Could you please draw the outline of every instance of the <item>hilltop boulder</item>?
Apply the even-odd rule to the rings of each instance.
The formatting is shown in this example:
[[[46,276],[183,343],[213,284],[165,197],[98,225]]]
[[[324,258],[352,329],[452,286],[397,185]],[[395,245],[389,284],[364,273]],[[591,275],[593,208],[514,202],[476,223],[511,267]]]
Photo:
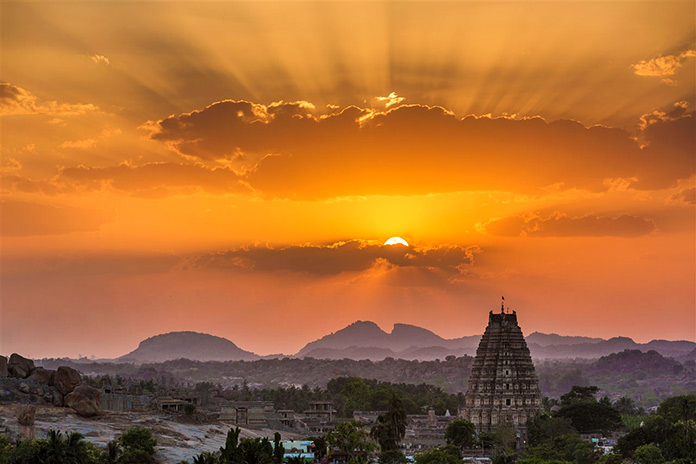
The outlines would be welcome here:
[[[52,386],[54,382],[55,371],[46,369],[42,367],[37,367],[31,374],[27,379],[32,380],[40,384]]]
[[[28,377],[35,367],[33,360],[23,357],[17,353],[13,353],[10,357],[8,365],[8,372],[12,377],[21,378],[23,379]]]
[[[82,384],[74,388],[74,390],[65,397],[65,405],[76,411],[77,414],[83,417],[91,417],[98,414],[101,402],[101,393],[98,389]]]
[[[54,384],[58,391],[63,395],[67,395],[73,391],[77,386],[81,384],[81,378],[79,372],[72,368],[65,366],[60,366],[56,371],[54,377]]]
[[[25,405],[27,406],[21,406],[17,409],[16,416],[20,425],[25,426],[30,426],[34,425],[35,420],[36,408],[35,406]]]
[[[4,356],[0,356],[0,377],[8,377],[9,373],[8,370],[8,361],[6,357]]]

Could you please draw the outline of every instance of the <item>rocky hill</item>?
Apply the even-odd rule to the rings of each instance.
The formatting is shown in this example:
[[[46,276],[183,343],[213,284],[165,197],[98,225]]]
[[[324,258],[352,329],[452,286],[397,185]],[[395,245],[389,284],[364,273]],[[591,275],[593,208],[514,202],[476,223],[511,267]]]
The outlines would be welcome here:
[[[428,360],[443,359],[448,356],[474,356],[480,339],[479,335],[467,336],[454,339],[445,339],[430,331],[416,326],[404,324],[395,324],[391,333],[385,332],[375,322],[365,321],[357,321],[349,326],[309,343],[297,353],[296,357],[311,357],[319,359],[369,359],[375,361],[389,357],[411,360]],[[526,337],[532,356],[536,359],[553,359],[576,358],[593,359],[627,350],[638,350],[642,352],[653,350],[664,356],[680,358],[696,349],[696,343],[689,341],[677,341],[655,340],[645,344],[640,344],[628,337],[615,337],[607,340],[599,338],[576,336],[567,336],[535,332]]]
[[[117,359],[117,361],[142,363],[147,362],[162,362],[184,358],[197,361],[249,361],[259,359],[258,355],[241,349],[232,342],[224,338],[202,333],[185,331],[187,332],[172,332],[151,337],[141,342],[137,349]]]
[[[428,361],[443,360],[449,356],[475,356],[481,335],[475,335],[452,339],[446,339],[426,329],[413,325],[397,323],[391,332],[386,332],[372,321],[358,321],[342,329],[307,344],[296,354],[290,357],[340,360],[346,359],[379,361],[388,358]],[[599,338],[572,336],[534,332],[526,338],[531,353],[534,359],[595,359],[626,350],[655,351],[664,356],[686,361],[696,351],[696,342],[656,340],[642,345],[627,337],[616,337],[606,340]],[[193,332],[173,332],[155,336],[141,342],[136,350],[117,359],[117,361],[138,363],[159,362],[184,358],[199,361],[226,361],[282,358],[286,355],[260,356],[242,349],[227,339],[206,334]]]

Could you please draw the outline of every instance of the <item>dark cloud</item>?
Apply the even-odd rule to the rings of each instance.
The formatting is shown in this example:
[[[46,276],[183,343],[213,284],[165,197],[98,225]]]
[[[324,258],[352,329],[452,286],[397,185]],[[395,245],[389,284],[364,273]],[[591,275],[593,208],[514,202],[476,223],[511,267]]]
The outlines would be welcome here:
[[[550,237],[610,236],[623,237],[635,237],[650,234],[655,230],[655,224],[652,219],[623,214],[616,217],[606,217],[591,215],[576,217],[569,217],[564,214],[558,212],[545,216],[541,216],[535,213],[524,215],[491,220],[483,226],[486,232],[492,235],[505,236]]]
[[[56,206],[11,200],[3,200],[0,204],[0,208],[2,219],[2,236],[9,237],[44,235],[59,235],[77,232],[85,232],[96,231],[107,222],[107,215],[103,211],[64,206]]]
[[[636,187],[644,189],[664,188],[694,174],[693,155],[696,137],[693,112],[682,111],[667,117],[646,119],[638,137],[626,130],[596,126],[588,128],[574,121],[547,122],[540,118],[523,119],[466,117],[462,120],[443,108],[409,104],[382,112],[352,107],[327,115],[318,115],[310,104],[303,102],[273,104],[268,107],[250,102],[229,100],[212,104],[202,110],[173,116],[147,124],[152,138],[168,144],[183,155],[208,162],[248,155],[251,161],[246,179],[253,188],[270,196],[303,199],[318,199],[354,195],[385,194],[420,194],[438,192],[489,190],[541,193],[543,188],[554,185],[598,191],[606,188],[606,179],[631,179]]]
[[[240,178],[235,172],[228,168],[209,168],[199,164],[159,163],[150,163],[138,166],[124,164],[108,167],[88,167],[82,166],[63,169],[57,181],[65,185],[75,184],[84,187],[97,189],[107,185],[135,196],[160,197],[193,191],[204,191],[210,193],[235,193],[248,192],[249,188],[240,182]]]
[[[696,205],[696,187],[684,189],[676,193],[670,197],[670,200],[679,202],[683,202],[692,205]]]
[[[194,261],[195,266],[210,268],[246,269],[264,272],[282,271],[297,272],[321,275],[331,275],[343,272],[360,272],[371,268],[377,263],[404,268],[415,268],[439,270],[452,274],[461,273],[466,266],[473,264],[475,254],[480,250],[477,246],[467,247],[451,245],[428,248],[417,248],[398,245],[386,246],[354,240],[326,245],[293,245],[282,247],[274,247],[259,245],[246,246],[214,254],[201,256]]]

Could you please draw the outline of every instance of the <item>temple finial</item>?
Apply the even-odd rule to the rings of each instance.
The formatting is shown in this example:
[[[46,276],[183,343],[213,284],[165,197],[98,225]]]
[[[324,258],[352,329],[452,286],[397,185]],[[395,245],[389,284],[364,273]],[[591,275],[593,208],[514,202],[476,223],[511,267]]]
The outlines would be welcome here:
[[[501,307],[501,314],[504,314],[505,303],[505,299],[503,295],[501,298],[502,298]]]

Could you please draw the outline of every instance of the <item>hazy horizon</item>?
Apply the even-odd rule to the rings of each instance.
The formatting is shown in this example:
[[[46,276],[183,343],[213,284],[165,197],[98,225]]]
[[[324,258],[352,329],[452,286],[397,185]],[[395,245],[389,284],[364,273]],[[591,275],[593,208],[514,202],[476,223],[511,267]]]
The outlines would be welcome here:
[[[375,322],[366,320],[357,320],[348,324],[320,334],[313,338],[309,338],[298,345],[285,351],[265,352],[259,352],[242,345],[235,340],[226,335],[212,332],[204,332],[187,329],[171,330],[164,332],[153,333],[144,337],[120,351],[115,347],[113,351],[106,355],[98,355],[79,350],[74,354],[58,354],[50,351],[45,354],[32,355],[31,353],[14,350],[0,350],[0,354],[7,356],[14,352],[36,359],[68,357],[76,360],[80,356],[86,358],[94,357],[98,359],[114,359],[127,354],[137,348],[139,343],[149,338],[169,333],[184,332],[191,332],[202,333],[226,339],[232,342],[240,349],[251,352],[260,356],[279,355],[291,356],[296,354],[307,344],[345,328],[349,325],[359,322]],[[653,338],[641,340],[626,335],[618,334],[611,336],[602,336],[583,334],[575,334],[571,335],[557,332],[545,332],[534,330],[526,330],[522,327],[525,338],[535,332],[550,335],[570,336],[608,339],[618,337],[625,337],[630,338],[637,343],[647,343],[654,340],[683,341],[689,341],[696,342],[696,340]],[[480,336],[485,329],[485,323],[479,333],[469,333],[452,336],[445,336],[435,331],[420,325],[397,322],[390,325],[377,324],[385,333],[391,333],[395,324],[403,324],[417,326],[430,331],[447,340],[472,336]],[[125,338],[118,346],[126,346],[131,337]],[[486,322],[488,314],[486,312]]]

